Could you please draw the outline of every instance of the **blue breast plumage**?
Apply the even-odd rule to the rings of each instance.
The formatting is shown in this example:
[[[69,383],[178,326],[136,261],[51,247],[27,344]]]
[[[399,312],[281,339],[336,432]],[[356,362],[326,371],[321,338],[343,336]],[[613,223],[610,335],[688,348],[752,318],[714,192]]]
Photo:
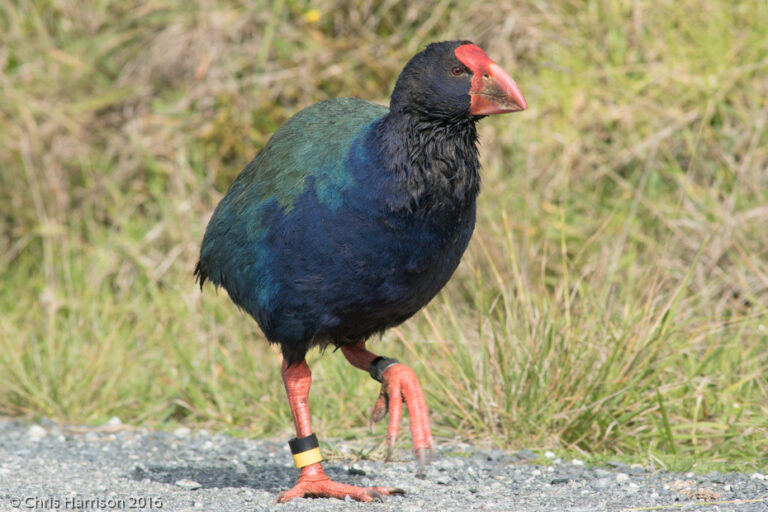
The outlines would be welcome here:
[[[355,99],[337,99],[310,106],[287,121],[236,179],[216,209],[204,236],[198,270],[202,282],[206,278],[226,289],[234,302],[254,317],[270,341],[280,343],[288,361],[301,360],[310,346],[357,342],[409,318],[435,296],[452,275],[471,237],[475,220],[475,193],[457,195],[444,176],[433,185],[427,172],[420,197],[415,204],[410,183],[405,183],[386,151],[388,108]]]

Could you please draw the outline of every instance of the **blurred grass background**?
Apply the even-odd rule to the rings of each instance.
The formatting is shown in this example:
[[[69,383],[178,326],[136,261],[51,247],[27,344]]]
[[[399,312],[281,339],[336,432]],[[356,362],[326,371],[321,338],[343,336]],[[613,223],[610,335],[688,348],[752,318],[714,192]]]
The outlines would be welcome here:
[[[371,346],[412,365],[422,378],[437,435],[515,447],[548,447],[589,456],[621,455],[768,466],[768,40],[768,4],[762,1],[670,0],[441,1],[410,5],[384,0],[169,1],[1,0],[0,21],[0,413],[94,424],[111,417],[162,428],[179,421],[254,436],[287,436],[293,434],[275,351],[264,342],[255,323],[209,286],[202,295],[191,278],[206,222],[230,182],[286,118],[313,102],[336,96],[357,96],[384,104],[404,62],[431,40],[471,38],[516,78],[530,105],[528,112],[484,120],[480,126],[484,184],[476,234],[454,280],[425,311]],[[314,427],[322,436],[372,437],[363,430],[378,387],[368,376],[349,367],[339,353],[312,354]]]

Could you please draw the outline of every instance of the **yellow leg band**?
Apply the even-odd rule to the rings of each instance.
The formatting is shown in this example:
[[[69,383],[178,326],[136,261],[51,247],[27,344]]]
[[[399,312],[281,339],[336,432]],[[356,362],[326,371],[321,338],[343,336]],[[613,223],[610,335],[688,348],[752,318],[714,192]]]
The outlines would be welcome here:
[[[322,461],[322,456],[320,451],[317,447],[306,451],[295,454],[293,454],[294,461],[297,468],[302,468],[309,465]]]

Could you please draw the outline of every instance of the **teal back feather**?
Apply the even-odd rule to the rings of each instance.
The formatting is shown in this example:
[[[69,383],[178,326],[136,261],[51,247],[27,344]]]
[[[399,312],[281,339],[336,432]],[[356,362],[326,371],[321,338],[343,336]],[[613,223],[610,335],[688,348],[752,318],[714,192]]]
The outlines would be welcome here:
[[[341,197],[339,193],[353,186],[353,176],[344,166],[354,137],[359,135],[363,127],[389,113],[389,108],[355,98],[340,98],[315,104],[299,112],[280,127],[267,144],[237,178],[232,187],[238,196],[240,209],[274,199],[285,214],[294,208],[295,199],[306,189],[308,179],[312,177],[317,196],[322,204],[335,209]]]

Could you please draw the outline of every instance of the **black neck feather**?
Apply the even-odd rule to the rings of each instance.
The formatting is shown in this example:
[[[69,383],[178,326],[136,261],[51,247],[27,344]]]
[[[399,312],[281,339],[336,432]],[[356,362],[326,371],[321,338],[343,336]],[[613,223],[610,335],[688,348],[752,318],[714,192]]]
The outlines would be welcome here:
[[[396,191],[392,209],[421,214],[427,214],[436,210],[451,210],[462,209],[474,202],[479,190],[480,180],[475,119],[469,117],[459,118],[444,118],[432,117],[424,113],[393,111],[382,120],[376,134],[384,159],[389,168]]]

